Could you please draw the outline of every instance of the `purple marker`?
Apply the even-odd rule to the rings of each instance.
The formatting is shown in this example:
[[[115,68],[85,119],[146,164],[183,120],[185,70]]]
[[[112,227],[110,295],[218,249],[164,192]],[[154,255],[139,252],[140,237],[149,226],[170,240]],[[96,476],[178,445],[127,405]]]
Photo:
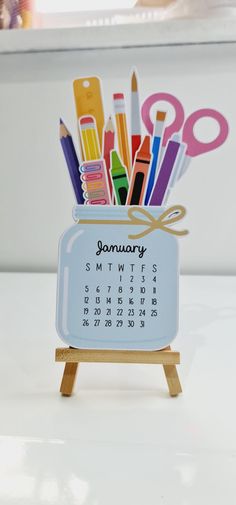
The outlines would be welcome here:
[[[164,198],[168,185],[175,163],[178,153],[180,147],[180,143],[172,140],[169,140],[167,144],[163,159],[160,168],[159,172],[158,177],[155,184],[149,201],[149,205],[160,206],[162,205]]]
[[[83,190],[82,189],[79,170],[79,163],[77,155],[75,149],[71,134],[70,134],[62,120],[60,118],[60,140],[66,161],[70,176],[76,198],[78,204],[84,204]]]

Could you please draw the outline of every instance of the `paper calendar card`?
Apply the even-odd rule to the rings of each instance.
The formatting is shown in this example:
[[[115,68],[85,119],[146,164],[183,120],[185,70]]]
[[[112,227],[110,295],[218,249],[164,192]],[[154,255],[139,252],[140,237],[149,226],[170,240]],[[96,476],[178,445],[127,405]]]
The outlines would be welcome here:
[[[184,234],[173,229],[173,223],[180,218],[180,210],[170,212],[156,207],[145,210],[145,208],[105,206],[75,206],[74,217],[80,221],[65,232],[61,239],[59,249],[57,308],[57,330],[62,340],[72,347],[100,349],[139,349],[156,350],[166,347],[175,338],[178,328],[178,280],[179,276],[178,257],[178,244],[174,234]]]

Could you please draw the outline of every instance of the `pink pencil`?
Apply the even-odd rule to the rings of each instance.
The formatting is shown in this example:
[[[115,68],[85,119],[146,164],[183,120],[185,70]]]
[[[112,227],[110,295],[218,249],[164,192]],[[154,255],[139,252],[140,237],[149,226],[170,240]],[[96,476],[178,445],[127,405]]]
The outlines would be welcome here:
[[[112,202],[113,200],[113,189],[111,177],[110,172],[110,153],[114,148],[114,136],[115,138],[114,128],[111,116],[109,116],[108,120],[105,127],[104,134],[104,140],[103,155],[105,162],[107,173],[108,180],[111,199]]]

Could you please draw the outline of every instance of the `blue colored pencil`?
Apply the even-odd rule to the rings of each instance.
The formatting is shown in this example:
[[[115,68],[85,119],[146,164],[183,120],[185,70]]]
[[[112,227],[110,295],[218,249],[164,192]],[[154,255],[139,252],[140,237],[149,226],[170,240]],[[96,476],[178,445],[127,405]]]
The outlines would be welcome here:
[[[152,160],[149,175],[144,203],[146,205],[148,205],[157,174],[158,164],[160,156],[160,151],[164,126],[165,116],[166,118],[166,112],[161,111],[157,111],[156,118],[153,135],[152,150]]]
[[[81,184],[79,169],[79,163],[77,155],[75,149],[71,134],[70,134],[61,118],[60,121],[60,140],[69,172],[76,199],[78,204],[84,204],[83,192]]]

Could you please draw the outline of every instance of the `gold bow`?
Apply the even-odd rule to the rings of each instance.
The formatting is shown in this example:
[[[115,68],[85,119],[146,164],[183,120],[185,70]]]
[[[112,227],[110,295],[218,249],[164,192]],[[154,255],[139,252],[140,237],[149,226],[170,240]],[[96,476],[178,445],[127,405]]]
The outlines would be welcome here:
[[[160,229],[174,235],[182,236],[187,234],[189,232],[186,230],[179,231],[171,228],[167,226],[179,221],[184,217],[186,213],[186,209],[180,205],[171,207],[165,211],[157,218],[153,217],[151,213],[144,208],[134,207],[129,208],[128,212],[128,216],[130,219],[130,224],[146,226],[146,230],[142,232],[135,235],[129,235],[128,238],[132,239],[136,239],[141,238],[155,230]],[[136,216],[140,214],[146,218],[144,219]]]
[[[128,210],[128,214],[129,220],[125,220],[113,219],[110,220],[106,219],[84,219],[76,221],[81,224],[102,224],[125,225],[135,225],[144,226],[147,228],[145,230],[137,234],[133,235],[128,235],[128,239],[137,239],[141,238],[157,229],[167,232],[174,235],[181,236],[188,234],[188,230],[176,230],[169,227],[168,226],[180,220],[184,217],[186,213],[186,209],[181,205],[175,205],[166,210],[157,218],[153,217],[151,213],[145,208],[139,207],[130,207]],[[140,218],[138,214],[142,216]],[[142,219],[144,215],[145,219]]]

